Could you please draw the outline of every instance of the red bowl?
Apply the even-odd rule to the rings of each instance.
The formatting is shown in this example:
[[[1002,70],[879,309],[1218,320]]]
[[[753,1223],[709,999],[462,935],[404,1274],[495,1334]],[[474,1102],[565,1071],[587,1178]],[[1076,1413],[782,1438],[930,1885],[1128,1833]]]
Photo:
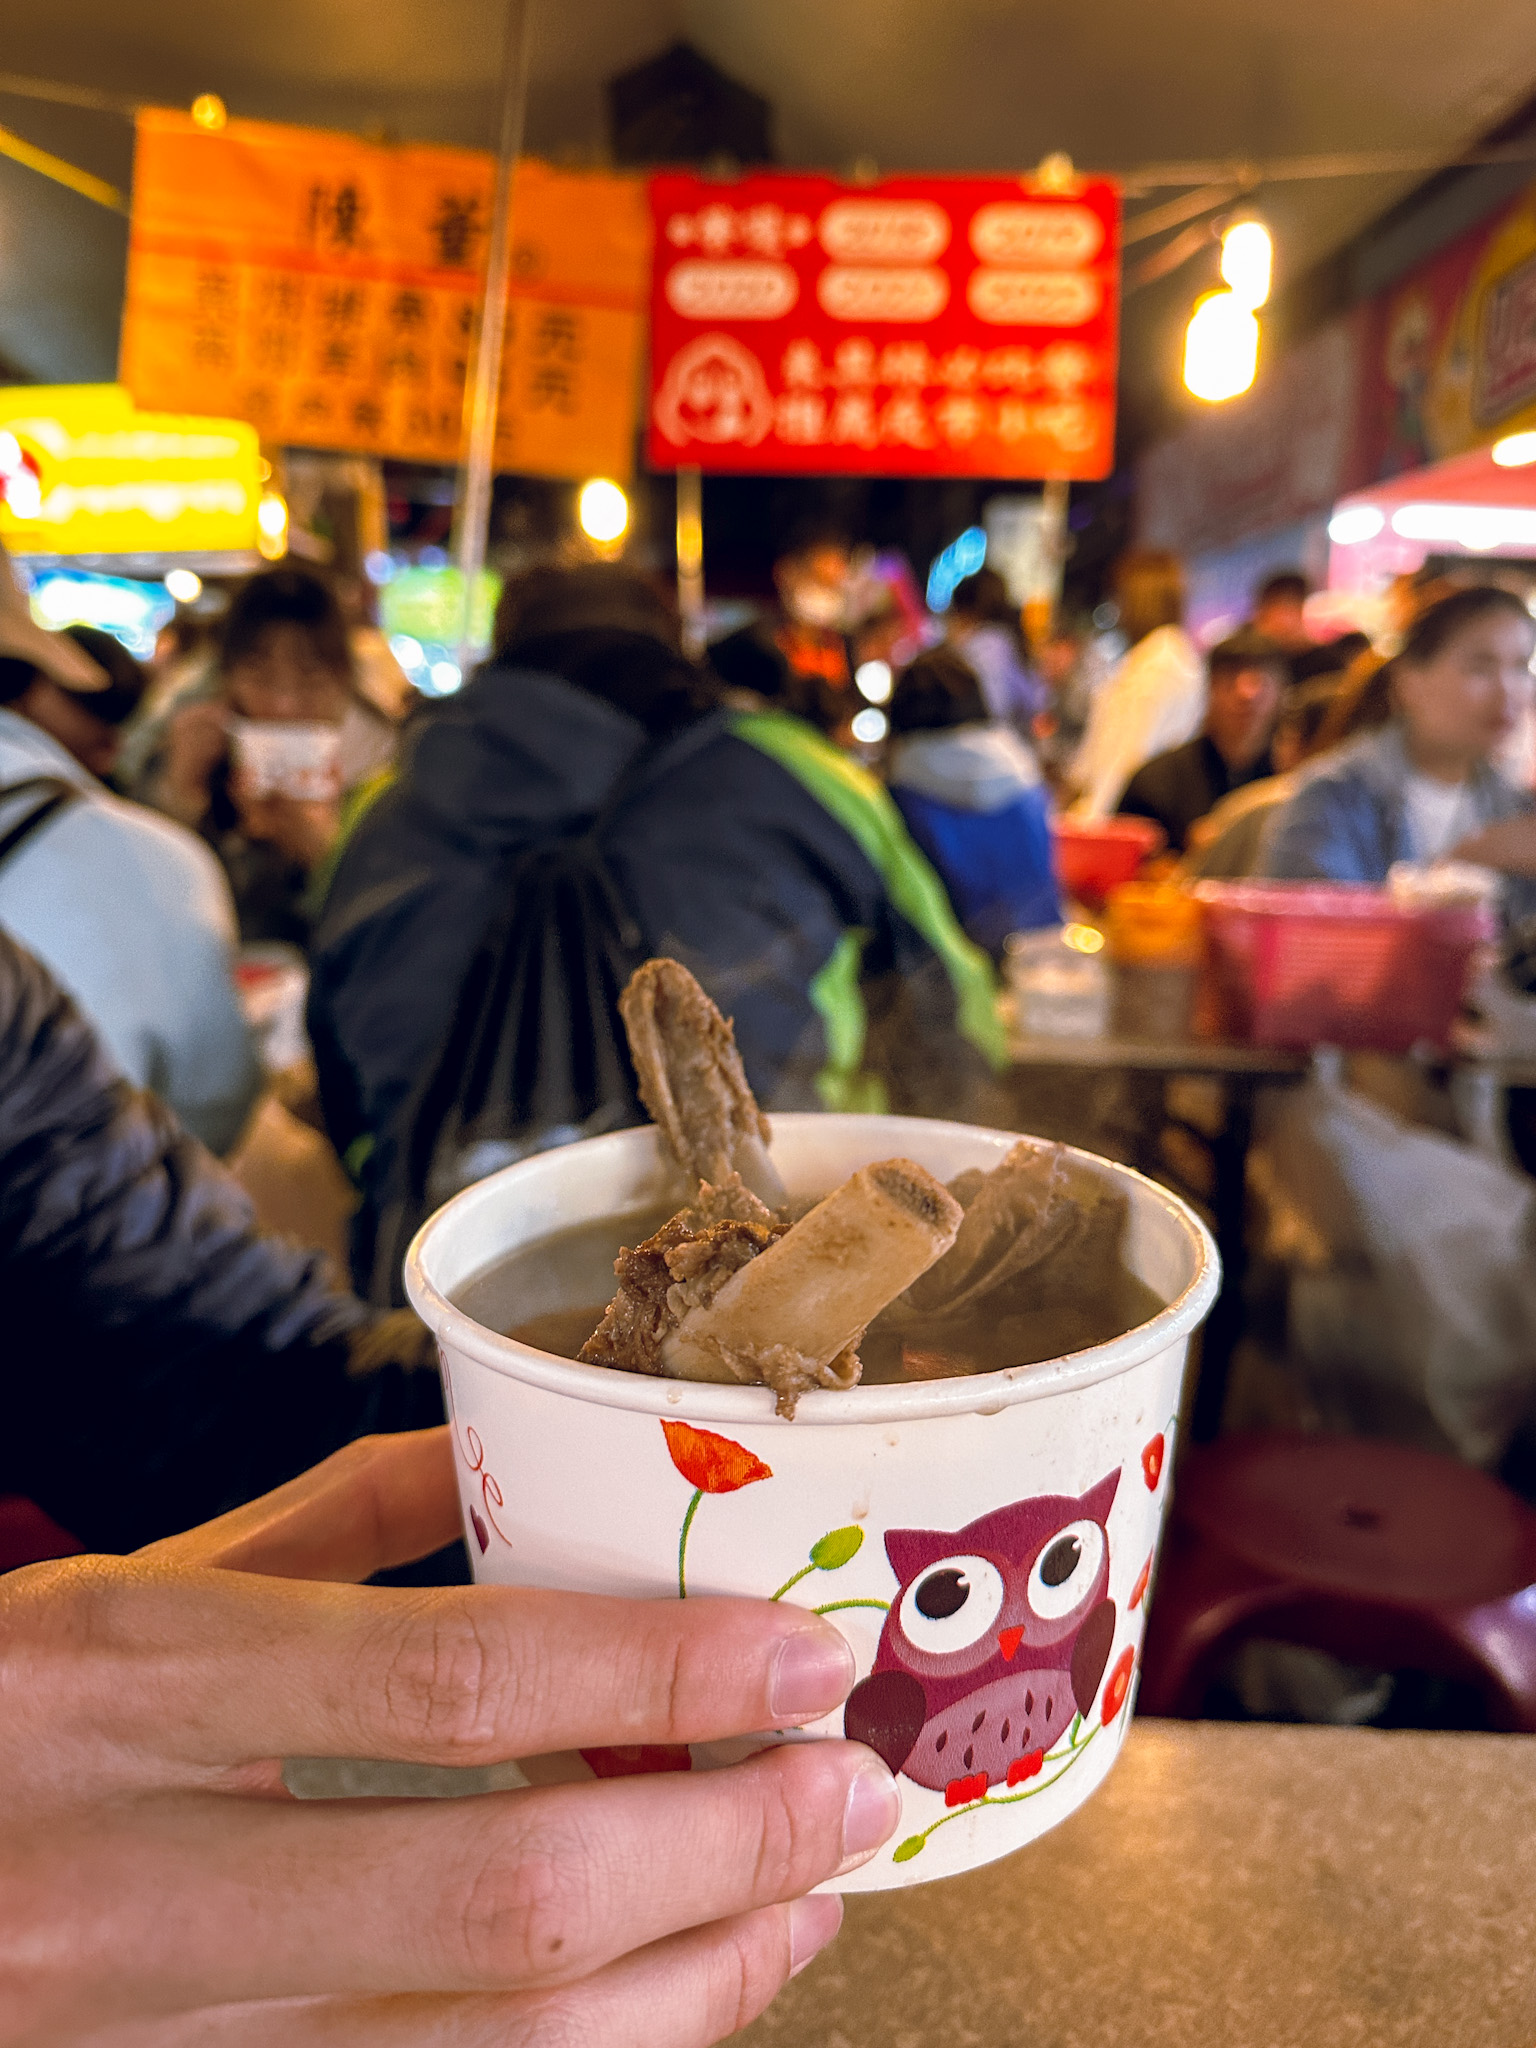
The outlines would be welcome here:
[[[1066,895],[1092,909],[1100,908],[1113,889],[1133,879],[1142,862],[1164,846],[1167,834],[1153,821],[1136,817],[1115,817],[1099,820],[1057,819],[1052,826],[1057,874]]]

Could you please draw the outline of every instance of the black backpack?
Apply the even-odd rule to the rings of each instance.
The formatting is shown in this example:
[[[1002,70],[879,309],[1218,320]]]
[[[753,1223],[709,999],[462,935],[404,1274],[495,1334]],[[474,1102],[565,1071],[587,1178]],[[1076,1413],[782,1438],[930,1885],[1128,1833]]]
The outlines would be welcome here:
[[[457,993],[450,1023],[435,1059],[403,1115],[399,1151],[379,1193],[379,1223],[371,1265],[370,1297],[379,1304],[401,1305],[403,1260],[411,1239],[428,1214],[458,1189],[531,1152],[646,1120],[619,1015],[617,998],[648,950],[610,871],[602,846],[611,819],[647,774],[661,743],[647,747],[619,777],[592,823],[573,836],[521,852],[509,869],[500,905],[483,934]]]

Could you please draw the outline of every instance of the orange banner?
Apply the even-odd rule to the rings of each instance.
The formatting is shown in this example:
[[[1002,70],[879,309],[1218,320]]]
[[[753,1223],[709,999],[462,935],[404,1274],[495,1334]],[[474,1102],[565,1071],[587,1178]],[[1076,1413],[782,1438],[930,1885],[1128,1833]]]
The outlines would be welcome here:
[[[492,210],[494,163],[489,154],[431,147],[371,145],[340,134],[237,120],[210,134],[183,114],[153,109],[139,115],[120,379],[140,405],[228,414],[250,421],[268,441],[440,463],[460,457],[463,394]],[[514,185],[512,281],[495,458],[497,469],[570,478],[631,472],[649,282],[650,227],[644,182],[609,172],[567,172],[524,159]]]

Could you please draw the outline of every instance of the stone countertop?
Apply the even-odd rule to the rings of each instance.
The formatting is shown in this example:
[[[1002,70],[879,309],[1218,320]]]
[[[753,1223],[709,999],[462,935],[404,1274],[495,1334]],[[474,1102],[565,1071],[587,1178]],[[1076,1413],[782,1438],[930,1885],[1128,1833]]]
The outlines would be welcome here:
[[[1536,1738],[1147,1721],[1137,1724],[1109,1781],[1085,1807],[1036,1845],[969,1875],[886,1894],[850,1896],[843,1934],[740,2040],[749,2048],[1208,2048],[1532,2048],[1536,2041]]]

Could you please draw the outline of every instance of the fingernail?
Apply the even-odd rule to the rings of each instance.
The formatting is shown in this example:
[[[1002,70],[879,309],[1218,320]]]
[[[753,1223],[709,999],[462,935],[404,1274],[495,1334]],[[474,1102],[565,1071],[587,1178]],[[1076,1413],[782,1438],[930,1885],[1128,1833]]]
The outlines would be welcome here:
[[[829,1623],[797,1630],[781,1643],[775,1661],[770,1689],[770,1709],[776,1721],[813,1717],[831,1711],[845,1698],[856,1674],[853,1653],[845,1640]]]
[[[873,1759],[860,1769],[847,1794],[843,1826],[843,1849],[845,1860],[867,1856],[889,1838],[899,1822],[901,1802],[899,1790],[891,1773],[883,1764]]]
[[[791,1940],[791,1977],[798,1975],[838,1933],[843,1919],[843,1902],[839,1894],[805,1896],[790,1903],[789,1909]]]

